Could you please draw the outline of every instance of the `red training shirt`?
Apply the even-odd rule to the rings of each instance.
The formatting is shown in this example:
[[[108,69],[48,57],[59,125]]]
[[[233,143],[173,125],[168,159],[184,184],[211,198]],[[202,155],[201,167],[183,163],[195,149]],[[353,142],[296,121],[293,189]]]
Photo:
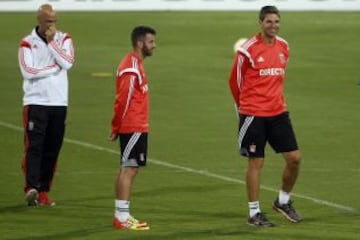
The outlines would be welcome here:
[[[119,65],[117,69],[116,94],[114,106],[114,115],[112,121],[112,133],[116,134],[121,133],[144,132],[149,132],[149,108],[148,87],[147,80],[142,63],[142,59],[137,54],[132,52],[126,55]]]
[[[269,45],[263,42],[260,33],[246,41],[237,52],[230,75],[229,82],[231,92],[240,113],[245,115],[262,116],[274,116],[286,111],[285,98],[283,92],[285,75],[285,71],[289,56],[289,48],[287,42],[283,39],[277,36],[273,44]]]

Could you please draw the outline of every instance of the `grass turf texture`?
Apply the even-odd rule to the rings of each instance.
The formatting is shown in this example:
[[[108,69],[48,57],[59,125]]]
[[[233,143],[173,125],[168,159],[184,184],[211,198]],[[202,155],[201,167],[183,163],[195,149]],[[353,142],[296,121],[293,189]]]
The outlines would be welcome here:
[[[250,227],[245,224],[248,213],[245,188],[242,182],[246,168],[246,161],[237,155],[237,122],[226,80],[233,60],[233,45],[236,39],[253,35],[258,29],[256,12],[168,12],[70,13],[60,12],[58,27],[72,34],[76,49],[76,64],[70,72],[70,104],[67,122],[66,139],[59,160],[58,169],[51,194],[58,206],[51,208],[29,208],[24,205],[22,188],[23,180],[20,165],[23,150],[21,125],[22,99],[22,81],[17,62],[17,48],[22,37],[29,33],[36,20],[35,13],[0,13],[1,78],[0,111],[0,179],[0,239],[158,239],[310,239],[345,240],[358,239],[360,228],[360,197],[359,129],[358,124],[360,116],[359,88],[356,84],[359,77],[360,49],[358,45],[360,22],[360,13],[302,12],[283,12],[281,35],[290,42],[291,57],[287,74],[286,91],[287,101],[304,159],[298,183],[293,191],[301,197],[294,196],[295,205],[304,218],[302,224],[290,224],[271,209],[271,204],[277,194],[283,161],[268,148],[262,180],[261,207],[278,226],[271,229],[259,229]],[[140,171],[133,191],[132,214],[151,223],[151,230],[146,232],[113,231],[111,224],[114,209],[113,183],[118,166],[118,144],[107,141],[113,104],[115,83],[113,78],[101,78],[90,75],[95,72],[114,72],[121,58],[130,50],[129,33],[134,26],[141,24],[152,25],[158,30],[156,54],[144,62],[149,80],[151,100],[151,129],[148,167]],[[175,168],[176,164],[190,169]]]

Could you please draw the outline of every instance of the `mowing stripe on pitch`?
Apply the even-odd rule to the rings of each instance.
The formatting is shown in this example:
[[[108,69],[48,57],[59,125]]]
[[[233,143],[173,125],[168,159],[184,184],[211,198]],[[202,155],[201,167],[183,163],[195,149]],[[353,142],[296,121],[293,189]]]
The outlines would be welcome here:
[[[154,159],[148,159],[148,161],[154,164],[170,168],[172,169],[176,169],[191,173],[197,174],[221,180],[228,182],[231,182],[240,184],[245,185],[244,181],[237,179],[228,177],[214,173],[209,172],[204,170],[199,170],[174,164],[161,161]],[[327,201],[296,193],[292,193],[292,197],[293,196],[311,201],[321,205],[325,205],[331,207],[349,212],[355,213],[359,213],[359,211],[353,208],[339,204]],[[119,151],[116,151],[112,149],[106,148],[96,145],[82,141],[66,138],[63,140],[68,143],[95,150],[106,152],[113,154],[119,155]],[[23,128],[18,126],[0,121],[0,126],[19,131],[23,131]],[[261,184],[261,189],[273,192],[278,192],[278,189],[276,189],[262,185]]]

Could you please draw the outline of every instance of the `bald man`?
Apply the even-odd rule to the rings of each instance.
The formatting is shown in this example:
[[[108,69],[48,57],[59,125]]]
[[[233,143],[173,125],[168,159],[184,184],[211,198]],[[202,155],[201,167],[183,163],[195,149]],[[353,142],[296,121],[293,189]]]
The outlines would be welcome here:
[[[50,191],[58,157],[63,141],[68,102],[68,71],[72,66],[74,62],[74,51],[72,39],[69,34],[56,30],[57,15],[52,6],[48,4],[40,5],[37,14],[37,25],[28,36],[22,39],[19,49],[18,54],[19,65],[23,79],[23,110],[24,144],[25,148],[22,163],[22,167],[25,178],[25,184],[24,188],[26,201],[29,206],[54,206],[55,202],[49,198],[48,193]]]

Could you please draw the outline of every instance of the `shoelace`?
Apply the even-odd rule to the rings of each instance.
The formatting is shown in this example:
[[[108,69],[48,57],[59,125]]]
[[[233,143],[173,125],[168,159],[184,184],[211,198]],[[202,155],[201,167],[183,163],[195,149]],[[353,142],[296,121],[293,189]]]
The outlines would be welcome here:
[[[259,213],[259,215],[258,215],[260,219],[260,220],[264,221],[268,221],[268,220],[265,215],[264,213]]]
[[[139,223],[139,221],[130,215],[128,219],[130,221],[128,222],[135,223]]]
[[[287,211],[295,211],[293,207],[292,206],[293,201],[289,201],[289,203],[283,205],[283,208]]]
[[[52,202],[46,193],[43,193],[39,195],[39,200],[44,203],[50,204]]]

